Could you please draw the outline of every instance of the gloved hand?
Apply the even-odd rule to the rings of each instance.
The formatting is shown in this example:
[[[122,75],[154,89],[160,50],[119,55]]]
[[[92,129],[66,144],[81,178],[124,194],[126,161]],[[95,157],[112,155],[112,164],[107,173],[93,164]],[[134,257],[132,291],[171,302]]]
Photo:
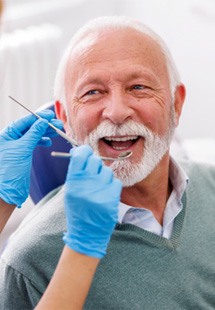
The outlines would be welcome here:
[[[71,150],[72,157],[71,157],[65,185],[65,209],[67,220],[67,231],[64,235],[63,239],[66,245],[75,251],[93,257],[102,258],[106,253],[106,249],[118,217],[118,208],[122,186],[120,181],[114,178],[112,170],[102,164],[102,160],[94,154],[91,148],[87,144]]]
[[[54,114],[51,110],[45,110],[38,113],[43,119],[37,119],[33,114],[22,118],[13,123],[2,131],[0,134],[0,198],[10,204],[17,205],[17,207],[21,207],[22,203],[27,199],[29,193],[30,181],[30,173],[32,162],[32,157],[33,151],[37,145],[49,146],[51,145],[51,141],[49,137],[56,135],[55,131],[48,126],[48,121],[60,129],[62,126],[62,122],[58,120],[53,120]]]

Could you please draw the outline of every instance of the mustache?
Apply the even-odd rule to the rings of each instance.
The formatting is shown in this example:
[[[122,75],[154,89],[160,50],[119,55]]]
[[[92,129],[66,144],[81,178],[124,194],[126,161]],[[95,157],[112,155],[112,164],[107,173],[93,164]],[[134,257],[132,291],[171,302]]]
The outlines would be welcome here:
[[[139,123],[132,120],[127,121],[127,122],[120,125],[116,125],[107,120],[105,120],[94,130],[92,131],[86,139],[88,140],[84,142],[88,142],[90,140],[97,140],[101,139],[105,137],[116,136],[141,136],[145,138],[150,137],[154,135],[150,129],[149,129],[144,125]]]

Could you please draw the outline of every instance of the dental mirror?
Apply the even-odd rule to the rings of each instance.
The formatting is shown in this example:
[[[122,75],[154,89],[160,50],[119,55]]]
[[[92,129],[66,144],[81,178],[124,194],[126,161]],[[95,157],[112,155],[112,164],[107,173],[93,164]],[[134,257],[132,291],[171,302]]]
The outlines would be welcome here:
[[[107,157],[101,156],[99,157],[103,160],[113,161],[117,161],[125,159],[131,156],[132,155],[132,151],[124,151],[120,153],[118,157],[113,158],[111,157]],[[51,155],[55,157],[59,157],[68,158],[72,156],[70,153],[61,152],[57,152],[53,151],[52,153],[51,151]]]

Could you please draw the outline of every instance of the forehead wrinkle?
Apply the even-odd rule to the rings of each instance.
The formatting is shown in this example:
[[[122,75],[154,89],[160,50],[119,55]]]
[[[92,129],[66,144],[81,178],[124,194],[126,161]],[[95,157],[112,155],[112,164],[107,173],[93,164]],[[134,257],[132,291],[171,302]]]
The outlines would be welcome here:
[[[135,72],[131,72],[129,75],[128,73],[127,80],[132,80],[141,79],[143,78],[148,80],[151,81],[154,79],[157,80],[157,78],[155,74],[149,70],[145,69],[141,69],[137,70]]]
[[[84,74],[80,79],[80,83],[78,86],[78,90],[86,85],[94,84],[97,85],[103,85],[106,83],[112,83],[114,80],[120,82],[129,82],[133,80],[139,80],[137,79],[144,80],[144,82],[150,81],[148,82],[158,81],[156,75],[148,70],[143,69],[137,69],[137,70],[133,72],[128,72],[127,75],[124,69],[116,78],[115,73],[115,69],[113,73],[106,73],[101,76],[100,77],[98,72],[98,74],[93,73],[92,75],[85,73]],[[113,80],[111,77],[113,74]],[[88,71],[91,72],[91,70]]]

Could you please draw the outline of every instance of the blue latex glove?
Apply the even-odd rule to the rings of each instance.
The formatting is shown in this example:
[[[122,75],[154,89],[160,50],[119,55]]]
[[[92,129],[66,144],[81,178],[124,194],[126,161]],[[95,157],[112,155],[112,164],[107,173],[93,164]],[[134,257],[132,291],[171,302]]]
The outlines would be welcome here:
[[[13,123],[2,131],[0,134],[0,198],[4,200],[5,202],[21,207],[22,203],[27,199],[29,193],[30,181],[30,175],[33,151],[37,145],[48,146],[52,145],[49,137],[55,136],[56,135],[55,131],[48,126],[48,121],[49,121],[58,128],[62,128],[62,122],[52,118],[56,115],[50,110],[45,110],[38,113],[43,119],[37,119],[33,114],[22,118]]]
[[[106,253],[106,249],[118,218],[118,208],[122,186],[120,181],[114,178],[112,170],[108,167],[104,166],[100,158],[93,154],[92,149],[86,145],[78,147],[71,150],[72,155],[69,166],[65,186],[65,209],[67,220],[67,231],[63,238],[66,245],[75,251],[93,257],[102,258]]]

